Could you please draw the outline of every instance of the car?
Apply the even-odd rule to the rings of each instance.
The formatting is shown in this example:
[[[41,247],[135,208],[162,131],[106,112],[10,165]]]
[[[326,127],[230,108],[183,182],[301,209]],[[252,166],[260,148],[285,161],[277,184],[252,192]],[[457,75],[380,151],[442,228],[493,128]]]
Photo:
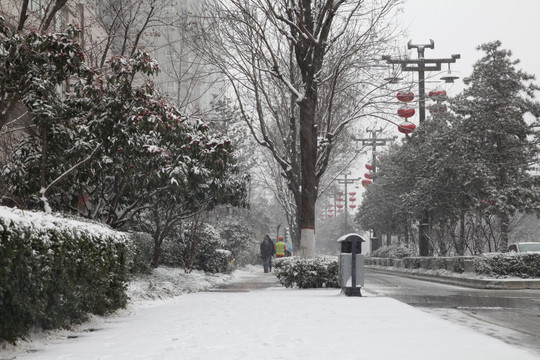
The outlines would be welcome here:
[[[540,252],[540,242],[518,242],[509,245],[507,249],[511,252],[523,253],[524,252]]]

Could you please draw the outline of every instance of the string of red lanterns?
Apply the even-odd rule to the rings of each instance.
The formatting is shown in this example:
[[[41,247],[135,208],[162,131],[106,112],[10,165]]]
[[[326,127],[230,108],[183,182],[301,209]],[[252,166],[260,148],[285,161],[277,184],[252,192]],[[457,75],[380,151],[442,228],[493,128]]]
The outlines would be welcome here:
[[[409,134],[415,130],[416,126],[417,125],[407,120],[411,117],[415,115],[415,109],[413,108],[404,107],[397,110],[397,115],[405,119],[402,123],[398,125],[398,131],[405,134]],[[397,92],[397,99],[401,102],[406,104],[414,100],[414,96],[413,92],[405,93]]]

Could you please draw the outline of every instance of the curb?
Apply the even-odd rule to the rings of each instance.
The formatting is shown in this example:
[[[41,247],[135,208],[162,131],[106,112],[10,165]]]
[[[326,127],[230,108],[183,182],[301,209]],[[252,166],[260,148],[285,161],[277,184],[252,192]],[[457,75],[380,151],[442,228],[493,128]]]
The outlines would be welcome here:
[[[375,272],[383,273],[402,276],[416,279],[466,287],[480,289],[520,290],[530,289],[535,290],[540,290],[540,279],[484,279],[464,278],[414,272],[410,272],[367,265],[365,268]]]

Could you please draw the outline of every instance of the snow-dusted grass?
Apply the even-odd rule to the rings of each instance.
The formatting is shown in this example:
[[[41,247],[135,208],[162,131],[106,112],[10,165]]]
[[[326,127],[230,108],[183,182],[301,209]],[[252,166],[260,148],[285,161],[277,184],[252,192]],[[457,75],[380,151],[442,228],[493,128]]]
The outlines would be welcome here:
[[[153,270],[152,274],[136,275],[128,284],[127,292],[131,303],[139,303],[150,300],[162,300],[189,293],[207,290],[214,287],[225,283],[234,278],[234,274],[211,274],[196,270],[188,274],[183,269],[177,268],[161,267]]]

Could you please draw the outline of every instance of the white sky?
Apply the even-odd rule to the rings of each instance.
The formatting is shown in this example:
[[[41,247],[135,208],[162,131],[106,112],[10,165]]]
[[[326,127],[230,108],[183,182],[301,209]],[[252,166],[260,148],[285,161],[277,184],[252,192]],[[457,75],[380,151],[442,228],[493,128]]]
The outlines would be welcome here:
[[[426,49],[425,56],[429,58],[448,58],[453,54],[461,54],[461,59],[451,66],[452,71],[456,70],[461,73],[461,77],[470,75],[474,63],[482,57],[483,52],[476,50],[477,46],[487,42],[498,40],[502,41],[502,48],[512,50],[513,58],[522,60],[518,67],[531,74],[536,75],[538,84],[540,75],[540,0],[453,0],[449,1],[435,0],[407,0],[404,6],[404,12],[402,16],[404,26],[408,29],[409,35],[404,41],[403,48],[406,49],[406,42],[411,39],[413,44],[429,44],[429,39],[433,39],[435,43],[435,49]],[[448,94],[454,95],[461,90],[462,84],[460,80]],[[410,53],[412,58],[416,57],[416,50],[412,49]]]

